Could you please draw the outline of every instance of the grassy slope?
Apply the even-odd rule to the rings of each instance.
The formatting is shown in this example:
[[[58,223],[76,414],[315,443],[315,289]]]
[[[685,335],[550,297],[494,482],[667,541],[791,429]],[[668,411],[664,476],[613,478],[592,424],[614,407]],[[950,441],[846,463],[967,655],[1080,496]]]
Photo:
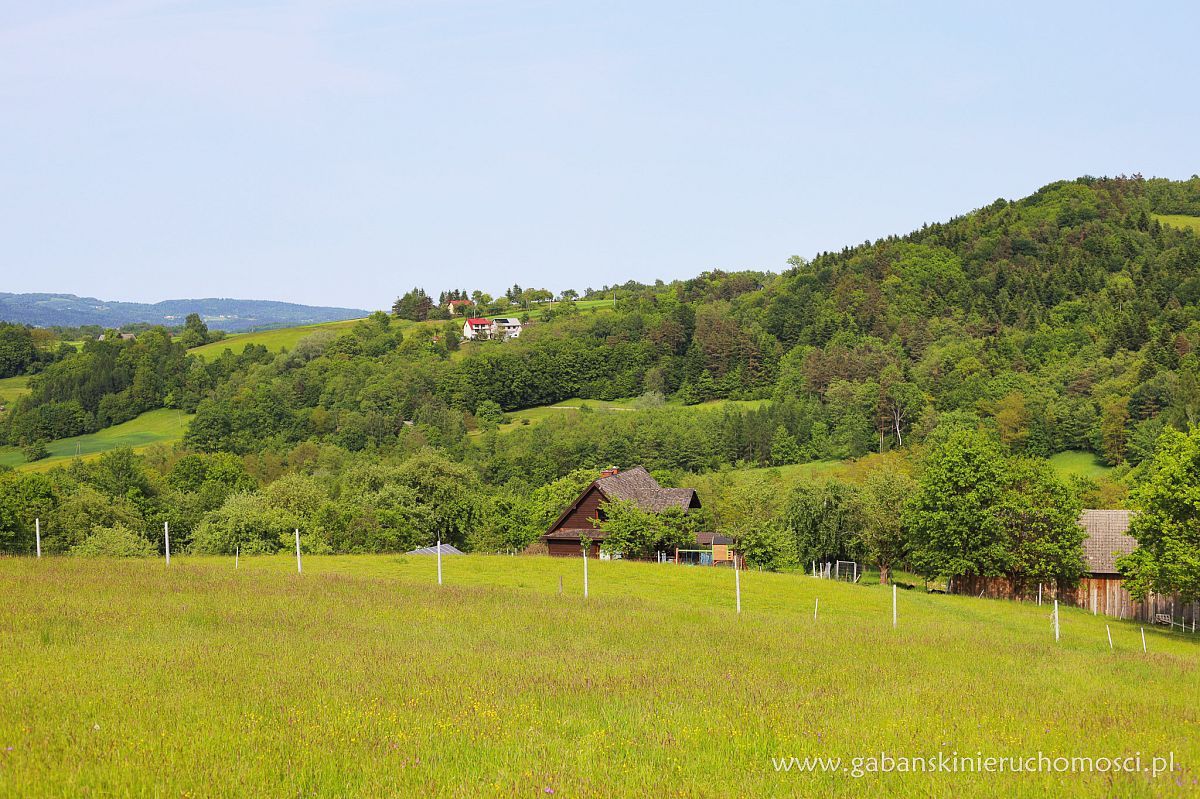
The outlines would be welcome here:
[[[116,563],[58,559],[0,559],[0,593],[9,600],[0,624],[0,795],[244,796],[475,795],[528,796],[1007,796],[1189,795],[1200,764],[1200,639],[1147,630],[1150,655],[1143,655],[1136,626],[1110,620],[1116,651],[1107,646],[1103,619],[1064,609],[1061,644],[1054,643],[1045,607],[902,591],[897,630],[890,627],[890,591],[789,575],[743,573],[741,616],[733,614],[733,575],[727,570],[592,561],[589,600],[582,600],[579,560],[466,556],[445,559],[446,587],[434,590],[434,561],[427,557],[307,557],[302,578],[289,557],[245,558],[235,573],[231,559],[178,558],[167,571],[160,560]],[[1173,777],[1088,774],[780,774],[770,764],[776,756],[975,754],[993,755],[1175,755],[1187,784],[1177,789]]]
[[[1170,215],[1154,214],[1154,217],[1162,223],[1176,227],[1191,229],[1200,235],[1200,217],[1181,215]]]
[[[28,386],[29,376],[17,376],[0,379],[0,404],[14,401],[21,396],[29,392]]]
[[[1112,468],[1099,459],[1095,454],[1084,451],[1066,451],[1054,455],[1049,458],[1050,465],[1064,478],[1074,476],[1090,478],[1103,477],[1112,472]]]
[[[161,409],[147,412],[127,422],[90,434],[53,441],[47,445],[51,454],[49,458],[27,464],[19,449],[14,447],[0,447],[0,465],[12,466],[30,470],[44,470],[71,460],[78,455],[85,459],[98,456],[104,452],[123,447],[130,447],[137,451],[155,444],[168,443],[181,440],[191,417],[175,410]]]
[[[227,348],[239,355],[247,344],[265,345],[268,350],[276,352],[293,348],[299,340],[320,330],[327,330],[338,332],[348,329],[360,320],[355,319],[309,325],[230,335],[222,340],[191,349],[190,353],[204,357],[219,357]]]
[[[581,408],[585,406],[596,412],[630,412],[639,410],[638,399],[630,399],[609,401],[572,398],[552,405],[540,406],[512,411],[507,414],[508,421],[498,427],[498,432],[504,433],[526,426],[534,425],[551,418],[566,414],[579,413]],[[746,407],[760,407],[766,400],[739,401],[735,400],[715,400],[692,406],[685,406],[681,403],[673,401],[665,403],[672,407],[691,407],[704,410],[715,410],[730,405]],[[472,431],[473,436],[481,435],[480,431]]]

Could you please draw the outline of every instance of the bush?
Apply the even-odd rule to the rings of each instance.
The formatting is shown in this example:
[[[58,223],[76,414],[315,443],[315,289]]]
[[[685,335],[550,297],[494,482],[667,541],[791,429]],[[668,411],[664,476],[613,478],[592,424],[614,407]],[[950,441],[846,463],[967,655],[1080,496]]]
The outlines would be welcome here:
[[[154,557],[157,553],[154,545],[143,536],[119,524],[109,527],[96,527],[86,541],[69,549],[72,556],[94,557]]]
[[[44,440],[38,439],[22,447],[22,453],[28,462],[32,462],[46,458],[50,455],[49,451]]]

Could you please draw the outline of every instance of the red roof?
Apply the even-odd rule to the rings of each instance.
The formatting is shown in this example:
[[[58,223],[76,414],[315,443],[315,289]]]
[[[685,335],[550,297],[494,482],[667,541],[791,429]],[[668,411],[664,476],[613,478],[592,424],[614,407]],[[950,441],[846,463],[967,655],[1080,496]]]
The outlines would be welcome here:
[[[473,305],[473,301],[466,299],[458,299],[454,300],[450,300],[448,304],[452,306],[457,305]]]
[[[491,325],[491,320],[484,318],[471,318],[467,320],[468,324],[473,326],[480,325]]]

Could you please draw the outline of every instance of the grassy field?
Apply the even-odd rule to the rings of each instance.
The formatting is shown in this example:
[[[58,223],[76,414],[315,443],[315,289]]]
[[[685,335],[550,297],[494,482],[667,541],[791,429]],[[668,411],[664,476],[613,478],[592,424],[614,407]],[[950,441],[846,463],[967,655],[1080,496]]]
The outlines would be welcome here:
[[[425,556],[306,557],[302,577],[289,557],[230,559],[176,558],[173,563],[0,559],[0,593],[8,600],[0,625],[0,795],[13,796],[863,796],[1195,796],[1200,759],[1200,638],[1147,630],[1148,654],[1143,654],[1137,626],[1111,621],[1115,651],[1108,650],[1104,620],[1072,609],[1062,613],[1062,642],[1055,644],[1046,607],[901,591],[898,628],[893,630],[888,589],[755,572],[742,573],[742,614],[734,614],[733,574],[726,570],[615,562],[590,562],[590,600],[581,598],[580,560],[472,556],[444,558],[446,586],[436,589],[434,560]],[[878,756],[1036,756],[1039,751],[1052,757],[1175,756],[1174,774],[854,774],[851,758]],[[771,758],[844,757],[845,772],[778,772]]]
[[[1067,451],[1065,452],[1057,453],[1048,459],[1052,467],[1059,473],[1060,477],[1067,477],[1076,476],[1088,478],[1102,477],[1112,472],[1112,468],[1099,459],[1095,454],[1084,451]]]
[[[129,447],[137,451],[156,444],[170,443],[182,439],[191,417],[176,410],[161,409],[147,412],[127,422],[89,434],[52,441],[47,446],[51,457],[27,464],[21,451],[14,447],[0,447],[0,465],[38,471],[62,464],[78,456],[84,459],[96,457],[105,452],[122,447]]]
[[[584,406],[596,412],[632,412],[641,409],[638,399],[628,399],[609,401],[572,398],[551,405],[534,407],[513,411],[506,413],[507,421],[499,426],[498,431],[504,433],[526,426],[531,426],[562,415],[578,413]],[[705,410],[717,410],[730,405],[751,408],[759,407],[768,400],[715,400],[688,407],[676,401],[665,402],[666,406],[679,408],[690,407]],[[482,435],[481,431],[472,431],[473,436]]]
[[[14,401],[25,394],[29,393],[28,384],[29,376],[17,376],[0,379],[0,405]]]
[[[189,353],[205,357],[219,357],[227,348],[239,355],[247,344],[264,345],[269,350],[276,352],[293,348],[299,340],[317,331],[326,330],[337,332],[343,332],[361,320],[355,319],[341,321],[229,335],[222,340],[190,349]]]
[[[1181,215],[1171,215],[1153,214],[1154,218],[1164,224],[1180,228],[1191,229],[1200,235],[1200,217]]]

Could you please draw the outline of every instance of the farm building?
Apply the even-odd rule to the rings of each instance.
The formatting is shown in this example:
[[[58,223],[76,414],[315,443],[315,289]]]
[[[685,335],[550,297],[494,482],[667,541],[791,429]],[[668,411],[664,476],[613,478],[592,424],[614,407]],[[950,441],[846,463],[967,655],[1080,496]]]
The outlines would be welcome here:
[[[464,324],[462,336],[466,340],[498,339],[502,340],[519,337],[524,326],[518,318],[506,317],[492,319],[482,318],[468,318]]]
[[[491,320],[484,318],[476,318],[468,318],[464,324],[462,336],[465,340],[486,339],[491,337],[492,324]]]
[[[606,535],[598,527],[598,522],[605,519],[601,504],[607,501],[632,501],[643,510],[657,513],[671,507],[681,507],[685,512],[700,508],[700,502],[694,488],[663,488],[642,465],[623,472],[614,468],[605,470],[571,503],[563,511],[542,537],[551,556],[581,556],[584,537],[591,538],[589,556],[598,557],[601,543]]]
[[[1134,511],[1123,510],[1087,509],[1081,512],[1079,523],[1087,535],[1083,543],[1084,575],[1075,588],[1059,589],[1051,584],[1043,586],[1044,596],[1071,606],[1089,609],[1096,613],[1127,619],[1181,623],[1186,620],[1190,624],[1198,611],[1194,603],[1184,603],[1176,596],[1152,595],[1143,602],[1136,602],[1124,587],[1124,581],[1115,564],[1120,556],[1131,553],[1138,544],[1128,531]],[[973,576],[962,576],[952,579],[951,588],[954,593],[1013,599],[1036,599],[1037,586],[1033,586],[1029,596],[1018,596],[1007,579]]]

